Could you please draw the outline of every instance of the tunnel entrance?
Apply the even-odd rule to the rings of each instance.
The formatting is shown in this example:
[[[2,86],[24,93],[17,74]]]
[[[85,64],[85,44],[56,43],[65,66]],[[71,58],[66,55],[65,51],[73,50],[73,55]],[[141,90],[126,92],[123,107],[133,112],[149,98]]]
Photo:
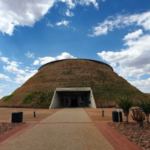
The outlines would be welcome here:
[[[52,101],[50,107],[50,109],[66,107],[72,107],[70,108],[79,107],[89,107],[96,108],[95,102],[92,92],[91,88],[56,88],[56,89],[54,93]]]

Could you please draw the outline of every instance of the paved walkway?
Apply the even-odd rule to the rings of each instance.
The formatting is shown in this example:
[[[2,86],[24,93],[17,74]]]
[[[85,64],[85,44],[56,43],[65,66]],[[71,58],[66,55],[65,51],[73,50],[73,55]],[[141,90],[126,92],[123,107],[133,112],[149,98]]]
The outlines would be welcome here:
[[[106,150],[114,150],[114,149],[110,144],[104,137],[100,132],[95,125],[91,120],[83,108],[79,108],[71,109],[67,108],[69,109],[63,109],[57,112],[50,116],[46,119],[40,122],[28,130],[11,141],[1,148],[0,150],[50,150],[48,149],[55,150],[99,150],[97,149]]]

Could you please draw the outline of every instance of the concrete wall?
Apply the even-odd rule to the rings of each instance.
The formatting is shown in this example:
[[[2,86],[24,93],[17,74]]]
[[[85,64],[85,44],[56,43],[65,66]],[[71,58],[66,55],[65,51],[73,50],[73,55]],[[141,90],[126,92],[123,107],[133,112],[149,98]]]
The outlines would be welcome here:
[[[49,108],[49,109],[53,109],[63,107],[63,101],[60,100],[58,92],[61,92],[59,91],[64,92],[69,92],[67,91],[75,92],[79,92],[77,91],[83,92],[81,91],[85,92],[83,91],[89,91],[90,92],[89,97],[89,99],[88,100],[92,102],[88,104],[88,107],[92,108],[96,108],[95,100],[93,94],[92,90],[89,86],[88,88],[56,88],[56,89],[53,96],[51,104]]]
[[[95,100],[93,94],[92,90],[90,91],[90,95],[89,100],[92,102],[87,106],[91,108],[96,108]]]
[[[59,96],[56,90],[55,91],[51,102],[50,109],[52,109],[61,107],[61,102],[60,104]]]

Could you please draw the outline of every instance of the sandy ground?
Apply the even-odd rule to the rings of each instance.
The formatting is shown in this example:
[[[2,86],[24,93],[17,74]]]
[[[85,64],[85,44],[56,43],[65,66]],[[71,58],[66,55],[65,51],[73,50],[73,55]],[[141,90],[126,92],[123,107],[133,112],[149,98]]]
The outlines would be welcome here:
[[[112,122],[112,111],[116,111],[116,108],[103,108],[105,109],[100,108],[96,109],[86,108],[85,109],[89,115],[92,120],[97,122],[101,121],[99,122]],[[122,116],[123,122],[125,120],[124,116],[123,111],[121,108],[120,111],[122,112]],[[130,114],[129,115],[129,121],[133,121]],[[104,117],[102,117],[102,110],[104,110]]]
[[[12,112],[21,111],[23,112],[23,122],[30,123],[36,123],[47,117],[51,115],[57,111],[61,110],[59,109],[55,109],[51,110],[47,109],[35,109],[19,108],[0,108],[0,122],[11,122],[11,116]],[[34,118],[34,116],[33,111],[35,110],[36,112],[36,118]]]
[[[49,116],[56,112],[57,111],[62,110],[60,109],[50,109],[52,110],[46,109],[35,109],[19,108],[0,108],[0,122],[11,122],[11,116],[12,112],[21,111],[23,112],[23,122],[30,123],[36,123],[43,119],[44,119]],[[93,121],[100,122],[98,121],[103,122],[111,122],[112,120],[112,111],[116,111],[116,109],[114,108],[106,108],[102,109],[100,108],[96,109],[88,108],[84,108],[85,110]],[[36,117],[35,119],[33,113],[34,109],[36,112]],[[129,121],[132,121],[132,119],[129,113]],[[104,110],[104,117],[102,117],[102,110]],[[124,121],[124,116],[123,111],[122,114],[122,115]],[[122,110],[120,108],[120,111],[122,111]]]

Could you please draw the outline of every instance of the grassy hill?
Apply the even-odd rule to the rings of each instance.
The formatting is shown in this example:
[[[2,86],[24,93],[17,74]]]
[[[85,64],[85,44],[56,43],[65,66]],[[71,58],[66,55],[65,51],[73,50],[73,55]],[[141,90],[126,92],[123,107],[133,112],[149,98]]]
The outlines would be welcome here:
[[[116,74],[112,69],[112,68],[105,64],[89,60],[79,59],[69,59],[61,61],[55,63],[51,63],[47,65],[40,69],[38,73],[37,73],[27,81],[23,85],[17,89],[10,95],[1,99],[0,106],[49,106],[53,95],[53,93],[56,87],[91,87],[93,91],[94,96],[97,106],[112,105],[116,104],[116,101],[121,97],[132,97],[133,101],[144,100],[150,99],[149,95],[143,93],[129,83],[124,79]]]

